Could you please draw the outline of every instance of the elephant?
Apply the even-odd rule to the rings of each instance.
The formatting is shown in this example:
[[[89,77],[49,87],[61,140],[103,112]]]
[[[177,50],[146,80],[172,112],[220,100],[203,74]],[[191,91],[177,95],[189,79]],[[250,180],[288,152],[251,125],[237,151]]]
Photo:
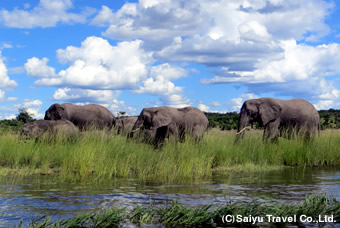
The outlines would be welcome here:
[[[20,134],[20,138],[23,139],[38,139],[42,137],[44,135],[54,138],[55,137],[60,133],[62,137],[69,138],[75,137],[79,136],[79,129],[71,122],[67,120],[37,120],[37,121],[24,124],[21,129]]]
[[[162,145],[166,137],[170,135],[173,135],[177,141],[183,142],[185,138],[186,134],[190,134],[196,141],[202,138],[204,133],[207,129],[209,124],[208,120],[204,113],[198,109],[193,107],[178,108],[174,108],[165,106],[160,107],[144,108],[141,112],[131,131],[130,137],[139,130],[144,137],[144,140],[147,140],[153,144],[156,148]]]
[[[131,132],[132,129],[138,117],[136,116],[129,116],[125,117],[121,117],[116,119],[116,123],[115,128],[117,129],[117,133],[126,135]]]
[[[55,104],[51,105],[47,111],[46,111],[44,119],[47,120],[69,120],[81,130],[87,130],[92,128],[99,129],[106,129],[110,130],[115,124],[116,119],[110,111],[104,107],[96,104],[90,104],[82,106],[69,103],[62,104]]]
[[[277,142],[279,137],[284,137],[290,139],[296,136],[302,137],[306,140],[310,140],[316,133],[320,134],[320,118],[318,113],[314,106],[304,99],[299,99],[283,100],[271,98],[260,98],[258,99],[254,99],[246,100],[241,107],[240,114],[235,142],[237,143],[244,135],[246,128],[249,123],[257,122],[264,128],[263,139],[264,142]]]

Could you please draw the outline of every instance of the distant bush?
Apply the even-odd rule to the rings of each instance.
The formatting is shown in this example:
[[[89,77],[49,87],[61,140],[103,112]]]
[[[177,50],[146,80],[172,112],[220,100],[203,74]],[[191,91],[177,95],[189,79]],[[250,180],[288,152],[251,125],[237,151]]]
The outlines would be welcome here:
[[[7,120],[8,119],[2,120],[0,120],[0,130],[3,131],[12,131],[16,132],[19,131],[24,124],[30,122],[34,122],[36,119],[33,118],[30,113],[28,113],[26,109],[22,108],[21,108],[18,110],[19,112],[15,119]]]

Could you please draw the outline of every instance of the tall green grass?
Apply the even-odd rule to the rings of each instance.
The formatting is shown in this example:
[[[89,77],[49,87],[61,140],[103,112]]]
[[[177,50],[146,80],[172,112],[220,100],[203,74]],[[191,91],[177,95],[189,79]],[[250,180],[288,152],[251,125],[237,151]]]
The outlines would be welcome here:
[[[340,165],[340,131],[332,130],[322,132],[320,137],[308,142],[297,140],[288,140],[280,138],[277,144],[270,143],[266,144],[262,142],[262,131],[250,131],[238,145],[234,144],[235,133],[210,130],[201,141],[197,143],[189,139],[183,143],[176,143],[171,139],[160,149],[156,150],[150,145],[118,135],[110,134],[104,131],[91,131],[82,133],[81,137],[68,140],[61,136],[54,139],[28,140],[20,140],[18,134],[0,133],[0,174],[16,173],[22,175],[38,173],[43,174],[57,174],[66,178],[78,178],[83,181],[91,178],[104,179],[102,178],[121,177],[154,178],[166,181],[177,180],[181,178],[194,179],[210,177],[215,173],[226,175],[235,172],[250,172],[277,169],[287,166],[317,166]]]

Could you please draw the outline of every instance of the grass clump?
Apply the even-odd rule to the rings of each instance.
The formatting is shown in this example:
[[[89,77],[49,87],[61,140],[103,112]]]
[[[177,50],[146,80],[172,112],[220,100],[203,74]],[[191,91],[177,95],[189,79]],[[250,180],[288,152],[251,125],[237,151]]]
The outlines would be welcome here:
[[[299,219],[301,215],[317,218],[320,215],[332,216],[338,225],[340,221],[340,202],[334,198],[323,195],[308,195],[304,200],[297,204],[289,203],[282,203],[274,200],[264,199],[255,199],[249,202],[235,201],[237,202],[230,202],[225,205],[214,208],[211,204],[200,208],[189,208],[174,200],[170,205],[162,206],[155,206],[151,204],[147,207],[138,206],[131,210],[124,208],[113,208],[102,211],[95,214],[82,214],[69,219],[52,222],[50,217],[43,217],[35,220],[30,223],[30,227],[34,228],[57,227],[82,227],[86,228],[109,227],[118,227],[124,224],[131,223],[138,225],[149,224],[161,224],[167,227],[212,227],[235,226],[249,225],[261,227],[266,226],[278,226],[295,225],[299,226],[316,225],[316,223],[302,223]],[[223,222],[222,217],[227,215],[247,217],[250,216],[254,217],[256,216],[265,218],[263,222],[257,222],[253,224],[249,222],[242,223],[238,222],[233,223],[227,222]],[[291,217],[296,216],[297,220],[292,222],[268,222],[266,219],[268,214],[274,217]],[[23,227],[22,220],[18,227]]]
[[[8,174],[12,169],[15,174],[22,175],[34,173],[49,174],[57,174],[66,179],[70,178],[74,181],[74,178],[84,181],[90,178],[103,179],[118,177],[132,177],[144,179],[156,179],[160,181],[172,181],[181,179],[194,180],[211,177],[213,174],[226,175],[237,172],[260,172],[280,169],[285,166],[297,166],[301,167],[312,166],[340,165],[340,131],[333,130],[323,131],[320,137],[308,142],[296,139],[290,140],[280,138],[278,144],[262,143],[262,131],[249,131],[242,141],[238,144],[234,144],[235,132],[225,132],[212,130],[198,143],[189,139],[182,143],[176,143],[171,139],[160,149],[155,150],[152,145],[142,143],[134,139],[128,139],[124,136],[111,134],[104,131],[93,131],[83,132],[81,137],[66,141],[63,137],[58,137],[54,140],[19,140],[18,134],[0,134],[0,174]],[[25,172],[18,172],[18,170],[25,170]]]

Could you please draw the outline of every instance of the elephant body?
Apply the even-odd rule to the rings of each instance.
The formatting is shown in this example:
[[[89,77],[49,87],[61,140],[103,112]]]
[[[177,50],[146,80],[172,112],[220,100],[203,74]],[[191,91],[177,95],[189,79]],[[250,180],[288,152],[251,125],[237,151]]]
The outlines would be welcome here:
[[[266,141],[270,140],[276,142],[279,136],[290,138],[296,135],[302,137],[307,140],[320,132],[320,118],[318,112],[312,104],[303,99],[299,99],[283,100],[271,98],[260,98],[258,99],[252,99],[244,102],[240,112],[240,116],[238,126],[238,131],[236,139],[236,142],[243,137],[246,126],[250,123],[255,122],[259,122],[264,128],[263,140]]]
[[[115,118],[109,110],[102,106],[95,104],[90,104],[82,106],[78,105],[74,105],[70,103],[65,103],[63,104],[54,104],[46,111],[44,119],[47,120],[69,120],[81,130],[85,130],[90,128],[103,129],[111,129],[115,124]]]
[[[20,132],[20,138],[25,139],[37,139],[44,135],[45,134],[49,134],[46,136],[54,138],[57,134],[61,134],[63,138],[64,137],[67,138],[79,136],[79,129],[71,122],[67,120],[37,120],[37,121],[29,123],[24,124]]]
[[[115,126],[117,130],[118,135],[119,134],[126,134],[130,133],[134,125],[137,120],[138,117],[136,116],[129,116],[125,117],[121,117],[116,119],[116,124]]]
[[[209,122],[207,118],[202,111],[198,109],[193,107],[179,108],[175,108],[164,106],[160,107],[144,108],[140,114],[132,129],[132,134],[137,131],[141,131],[144,136],[147,139],[151,142],[156,146],[158,146],[162,144],[167,136],[172,135],[181,142],[183,142],[186,134],[190,134],[195,140],[202,138],[203,134],[207,130]]]

